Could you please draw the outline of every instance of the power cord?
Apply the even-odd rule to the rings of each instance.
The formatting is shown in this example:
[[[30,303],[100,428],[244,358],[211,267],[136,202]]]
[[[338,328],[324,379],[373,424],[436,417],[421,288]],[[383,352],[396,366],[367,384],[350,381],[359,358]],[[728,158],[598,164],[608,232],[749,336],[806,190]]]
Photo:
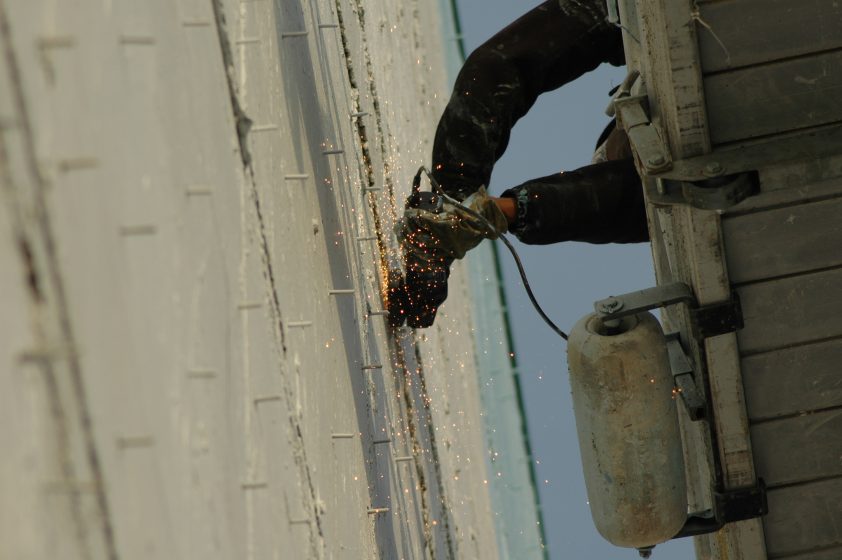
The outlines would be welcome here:
[[[465,206],[447,194],[425,166],[421,166],[418,170],[413,181],[413,189],[419,189],[422,172],[426,175],[435,191],[447,201],[478,220],[488,231],[490,235],[502,241],[509,251],[514,259],[527,294],[535,310],[550,328],[564,340],[568,341],[568,335],[557,326],[546,314],[538,302],[531,288],[519,255],[509,240],[503,235],[482,215],[470,208]]]

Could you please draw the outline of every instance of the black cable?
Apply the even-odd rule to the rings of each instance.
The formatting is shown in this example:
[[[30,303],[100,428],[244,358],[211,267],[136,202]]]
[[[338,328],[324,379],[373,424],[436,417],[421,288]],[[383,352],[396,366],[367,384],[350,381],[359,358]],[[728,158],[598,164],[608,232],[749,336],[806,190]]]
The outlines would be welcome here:
[[[511,242],[503,235],[499,233],[493,225],[483,216],[474,210],[463,205],[458,201],[447,194],[433,177],[430,172],[425,166],[421,166],[416,174],[413,184],[413,188],[416,189],[420,186],[420,176],[422,172],[427,176],[435,191],[450,203],[459,208],[480,221],[487,229],[489,234],[502,241],[508,249],[514,259],[526,291],[529,298],[535,309],[548,326],[564,340],[568,341],[568,335],[557,326],[547,315],[541,307],[533,293],[520,258]]]

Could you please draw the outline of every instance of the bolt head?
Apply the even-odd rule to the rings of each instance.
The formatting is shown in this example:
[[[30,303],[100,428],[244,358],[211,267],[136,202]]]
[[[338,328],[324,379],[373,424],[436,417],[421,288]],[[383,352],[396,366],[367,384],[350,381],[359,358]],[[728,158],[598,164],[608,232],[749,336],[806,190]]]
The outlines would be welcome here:
[[[721,174],[723,171],[722,165],[718,162],[713,161],[705,165],[704,170],[705,175],[714,176]]]
[[[614,297],[610,297],[598,303],[598,309],[601,313],[610,314],[615,312],[619,310],[623,307],[623,303],[621,300]]]
[[[663,165],[666,161],[664,157],[661,155],[657,155],[649,158],[648,158],[647,162],[649,166],[659,166]]]

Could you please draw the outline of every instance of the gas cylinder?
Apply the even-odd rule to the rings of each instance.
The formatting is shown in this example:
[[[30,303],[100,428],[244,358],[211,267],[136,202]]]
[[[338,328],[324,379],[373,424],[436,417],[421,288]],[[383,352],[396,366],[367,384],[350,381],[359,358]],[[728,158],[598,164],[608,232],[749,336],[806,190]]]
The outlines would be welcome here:
[[[684,462],[676,409],[676,400],[664,334],[659,322],[650,312],[644,312],[613,321],[610,327],[595,313],[582,318],[571,331],[568,344],[568,361],[575,418],[590,509],[595,526],[603,537],[616,546],[641,548],[661,543],[675,536],[688,518]]]

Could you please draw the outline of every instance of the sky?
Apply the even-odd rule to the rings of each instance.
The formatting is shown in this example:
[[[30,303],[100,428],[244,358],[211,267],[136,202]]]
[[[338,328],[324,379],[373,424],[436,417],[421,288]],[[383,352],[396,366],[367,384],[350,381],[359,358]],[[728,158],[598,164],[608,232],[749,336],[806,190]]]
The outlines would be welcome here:
[[[588,509],[571,402],[564,342],[544,324],[531,305],[510,255],[501,246],[500,250],[512,329],[538,483],[550,560],[605,560],[638,558],[636,551],[615,547],[601,538],[594,527]],[[624,79],[625,69],[605,65],[556,91],[544,94],[514,129],[508,149],[495,167],[489,191],[497,196],[508,187],[562,170],[571,170],[588,164],[597,138],[609,120],[604,111],[609,101],[608,91]],[[534,247],[520,243],[511,236],[523,261],[531,287],[545,311],[562,330],[568,331],[581,317],[593,311],[593,302],[609,296],[655,286],[650,244],[596,246],[577,242]],[[537,0],[457,0],[466,52],[470,52],[510,22],[541,2]],[[694,560],[691,538],[658,545],[653,556],[654,560]]]

